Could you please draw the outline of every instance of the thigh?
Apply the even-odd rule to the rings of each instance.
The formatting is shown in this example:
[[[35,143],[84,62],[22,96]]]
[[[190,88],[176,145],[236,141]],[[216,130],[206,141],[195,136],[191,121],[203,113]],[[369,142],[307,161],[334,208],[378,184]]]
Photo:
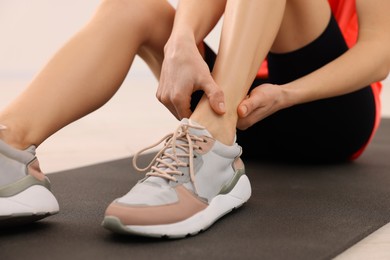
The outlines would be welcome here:
[[[147,7],[145,11],[145,16],[149,17],[148,22],[146,25],[145,30],[147,32],[143,43],[140,47],[138,51],[138,55],[143,59],[157,78],[159,78],[161,70],[162,63],[164,58],[164,53],[163,49],[171,33],[175,14],[175,10],[167,0],[135,0],[140,2]]]
[[[288,160],[310,162],[331,162],[348,160],[351,156],[367,143],[372,134],[375,122],[376,112],[376,105],[371,87],[367,86],[356,92],[341,96],[299,105],[283,110],[261,121],[245,131],[238,131],[237,135],[239,144],[244,148],[243,157],[255,159]],[[256,87],[266,82],[277,84],[284,84],[306,75],[314,71],[335,59],[348,50],[348,48],[337,24],[333,17],[328,18],[328,25],[317,38],[303,47],[286,53],[276,53],[272,52],[268,55],[269,75],[268,79],[256,79],[251,88]],[[206,44],[206,52],[205,59],[212,71],[215,58],[215,54]],[[192,102],[192,109],[194,109],[202,94],[201,92],[193,93]]]
[[[299,105],[283,110],[258,123],[246,131],[238,133],[238,141],[244,148],[244,157],[278,159],[284,160],[317,161],[323,162],[332,161],[342,161],[348,159],[363,146],[367,143],[372,133],[376,115],[374,98],[370,85],[358,91],[350,94]],[[321,36],[303,48],[292,52],[281,54],[270,53],[268,57],[269,69],[269,82],[277,84],[282,84],[292,81],[309,73],[323,66],[344,53],[348,49],[335,20],[332,18],[328,26]]]
[[[244,150],[243,158],[291,161],[308,162],[335,162],[346,161],[366,144],[372,134],[375,118],[375,104],[370,86],[363,89],[354,93],[334,98],[303,104],[280,111],[253,126],[245,131],[238,131],[238,141]]]

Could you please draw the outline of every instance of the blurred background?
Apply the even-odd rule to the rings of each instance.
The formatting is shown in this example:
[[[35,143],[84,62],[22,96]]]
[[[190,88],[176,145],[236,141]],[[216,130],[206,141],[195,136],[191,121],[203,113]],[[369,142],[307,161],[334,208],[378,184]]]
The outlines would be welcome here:
[[[77,167],[131,156],[140,149],[158,140],[164,135],[172,131],[177,123],[173,116],[156,100],[155,93],[157,82],[144,63],[137,58],[122,87],[114,97],[103,107],[97,111],[66,127],[51,137],[39,147],[38,154],[43,170],[49,173]],[[89,20],[100,1],[96,0],[83,1],[71,0],[0,0],[0,109],[13,99],[17,94],[21,92],[50,57],[75,33]],[[384,90],[382,96],[383,110],[383,117],[390,117],[390,79],[384,81]],[[221,24],[220,22],[206,40],[215,51],[218,47],[218,40]],[[171,4],[176,6],[177,0],[170,0]]]

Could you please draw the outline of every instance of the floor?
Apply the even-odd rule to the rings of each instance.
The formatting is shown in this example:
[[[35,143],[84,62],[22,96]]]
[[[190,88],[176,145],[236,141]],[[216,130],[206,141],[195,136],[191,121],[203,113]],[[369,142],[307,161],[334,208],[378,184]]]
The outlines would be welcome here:
[[[38,153],[43,169],[48,173],[130,156],[145,146],[156,141],[175,127],[176,121],[161,104],[156,101],[154,94],[157,82],[141,60],[136,59],[134,65],[122,87],[112,100],[99,110],[68,126],[50,138],[40,146]],[[0,29],[2,36],[0,43],[0,109],[21,92],[36,73],[53,53],[88,20],[99,2],[98,0],[82,1],[71,0],[54,2],[50,0],[22,1],[2,0],[0,11]],[[384,249],[390,247],[390,223],[377,233],[367,238],[360,244],[337,259],[357,259],[361,258],[384,259],[383,254],[389,259],[390,254]],[[383,108],[383,117],[390,117],[390,79],[386,79],[382,96]],[[212,47],[217,48],[218,28],[207,40]],[[173,5],[177,2],[172,0]]]

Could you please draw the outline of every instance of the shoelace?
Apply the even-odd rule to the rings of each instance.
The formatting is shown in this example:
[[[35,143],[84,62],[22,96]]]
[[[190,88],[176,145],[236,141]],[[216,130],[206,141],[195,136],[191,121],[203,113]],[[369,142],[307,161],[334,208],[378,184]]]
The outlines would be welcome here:
[[[178,167],[189,167],[189,171],[190,179],[196,190],[195,181],[195,176],[193,166],[193,161],[194,155],[192,150],[201,148],[193,143],[196,141],[204,142],[205,140],[197,136],[190,133],[188,129],[193,128],[202,130],[206,128],[200,126],[196,126],[189,123],[184,123],[179,126],[174,133],[168,134],[159,141],[152,145],[141,150],[134,155],[133,161],[133,165],[136,170],[143,172],[147,171],[151,169],[145,176],[154,176],[177,182],[177,179],[173,176],[177,175],[182,176],[182,172],[178,170]],[[162,143],[164,140],[165,142],[164,147],[160,150],[152,160],[149,165],[144,168],[137,167],[137,159],[142,153],[155,147]],[[184,158],[188,158],[188,163],[179,159],[184,157]]]

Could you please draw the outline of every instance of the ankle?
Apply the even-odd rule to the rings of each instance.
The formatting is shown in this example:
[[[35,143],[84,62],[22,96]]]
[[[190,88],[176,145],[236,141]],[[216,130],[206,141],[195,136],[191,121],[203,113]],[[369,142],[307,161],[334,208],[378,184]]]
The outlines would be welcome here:
[[[25,149],[31,145],[23,138],[20,136],[25,136],[21,134],[14,130],[14,128],[7,126],[9,125],[0,124],[0,140],[1,140],[7,144],[17,149]]]
[[[207,117],[209,118],[202,117],[204,118],[191,117],[194,121],[198,123],[207,129],[207,130],[212,136],[214,138],[220,142],[226,145],[231,145],[235,142],[236,134],[236,121],[233,120],[226,117],[217,117],[213,118]]]
[[[226,145],[233,145],[236,139],[236,128],[231,126],[231,124],[225,124],[221,122],[222,123],[214,124],[210,125],[212,126],[207,127],[208,130],[216,140]]]
[[[231,145],[235,142],[236,134],[236,128],[238,119],[237,110],[232,108],[235,106],[229,106],[225,114],[221,115],[216,114],[210,107],[207,98],[203,97],[198,104],[195,111],[192,114],[190,118],[207,129],[210,134],[217,140],[222,143],[226,145]]]

